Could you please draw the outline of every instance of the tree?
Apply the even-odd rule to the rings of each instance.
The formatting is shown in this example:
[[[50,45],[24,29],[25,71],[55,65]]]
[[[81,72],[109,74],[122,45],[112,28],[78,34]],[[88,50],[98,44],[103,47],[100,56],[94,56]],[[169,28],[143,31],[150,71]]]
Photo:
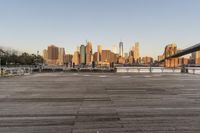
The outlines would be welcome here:
[[[40,55],[36,56],[35,54],[31,54],[31,55],[25,52],[20,55],[19,56],[13,53],[12,54],[8,54],[8,51],[7,53],[1,56],[1,64],[4,65],[34,65],[38,63],[43,63],[43,59]]]

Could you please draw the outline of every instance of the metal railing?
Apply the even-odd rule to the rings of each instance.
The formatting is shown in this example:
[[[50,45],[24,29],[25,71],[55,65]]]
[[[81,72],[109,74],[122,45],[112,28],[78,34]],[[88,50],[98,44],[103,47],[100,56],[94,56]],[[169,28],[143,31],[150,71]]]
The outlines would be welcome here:
[[[200,74],[200,67],[181,67],[173,68],[157,67],[117,67],[116,69],[118,70],[115,72],[122,73],[183,73],[196,74]]]
[[[2,67],[2,71],[1,69],[0,74],[2,76],[15,76],[28,75],[32,73],[32,68],[30,67]]]

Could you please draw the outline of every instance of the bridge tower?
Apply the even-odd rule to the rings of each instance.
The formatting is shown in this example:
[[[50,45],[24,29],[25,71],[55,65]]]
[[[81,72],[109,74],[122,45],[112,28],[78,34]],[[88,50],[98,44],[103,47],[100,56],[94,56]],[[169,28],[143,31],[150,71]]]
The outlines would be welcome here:
[[[173,44],[170,44],[165,47],[165,50],[164,54],[165,58],[169,57],[175,54],[176,54],[177,50],[177,45],[175,43],[171,43]],[[178,58],[173,58],[165,60],[164,66],[167,67],[172,68],[173,67],[177,67],[178,65]]]

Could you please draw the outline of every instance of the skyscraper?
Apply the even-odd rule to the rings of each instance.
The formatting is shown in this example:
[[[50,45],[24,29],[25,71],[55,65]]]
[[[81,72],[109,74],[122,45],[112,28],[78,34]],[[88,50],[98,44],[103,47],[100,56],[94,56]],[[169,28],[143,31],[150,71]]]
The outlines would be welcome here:
[[[87,42],[86,49],[86,64],[88,65],[92,63],[92,43],[91,42]]]
[[[47,62],[48,58],[48,53],[47,49],[44,49],[43,52],[43,57],[45,64]]]
[[[97,61],[98,63],[102,61],[102,45],[98,45],[97,48],[97,53],[98,51],[97,57]]]
[[[96,64],[98,60],[97,61],[98,56],[98,52],[95,52],[93,55],[93,60]]]
[[[50,59],[54,60],[58,59],[58,47],[54,46],[56,45],[51,45],[49,46],[48,47],[48,59]]]
[[[75,65],[79,65],[80,63],[80,55],[79,51],[75,51],[73,57],[72,61]]]
[[[65,63],[69,63],[67,64],[72,63],[73,55],[70,54],[66,54],[65,57]]]
[[[123,42],[120,42],[119,45],[119,56],[123,57]]]
[[[58,47],[54,46],[55,45],[51,45],[49,46],[48,47],[48,51],[47,49],[48,53],[48,64],[56,64],[58,57]]]
[[[138,60],[140,56],[140,52],[139,49],[140,51],[139,46],[139,42],[136,42],[134,46],[134,57],[135,61],[139,61]]]
[[[82,64],[86,64],[86,47],[83,45],[81,45],[80,48],[80,63]]]
[[[64,64],[65,58],[65,49],[63,48],[59,48],[58,51],[58,57],[57,64],[62,65]]]

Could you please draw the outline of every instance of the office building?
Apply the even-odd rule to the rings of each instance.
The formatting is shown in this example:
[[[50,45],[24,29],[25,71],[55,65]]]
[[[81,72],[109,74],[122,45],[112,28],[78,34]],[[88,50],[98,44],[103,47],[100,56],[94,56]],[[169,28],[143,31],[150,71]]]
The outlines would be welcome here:
[[[47,63],[48,59],[48,53],[47,49],[44,49],[43,51],[43,55],[44,63]]]
[[[71,63],[70,64],[72,63],[73,55],[69,54],[66,54],[65,57],[65,63],[67,64]]]
[[[98,61],[98,52],[95,52],[93,55],[93,61],[97,63]]]
[[[81,64],[85,65],[86,63],[86,47],[83,45],[81,45],[80,48],[80,64]]]
[[[142,57],[142,64],[147,65],[149,65],[153,63],[153,58],[152,57],[144,56],[146,57]]]
[[[98,64],[99,63],[103,60],[101,59],[102,57],[102,45],[98,45],[97,48],[98,55],[97,60]]]
[[[102,50],[102,62],[107,63],[108,64],[114,62],[112,63],[116,63],[117,62],[117,58],[116,54],[115,54],[109,50]]]
[[[58,49],[59,48],[54,45],[51,45],[49,46],[48,47],[48,51],[47,49],[48,53],[48,64],[51,64],[56,65],[58,57],[58,51],[59,53]]]
[[[80,55],[79,51],[75,51],[73,56],[72,61],[75,65],[79,65],[80,63]]]
[[[125,57],[120,56],[118,59],[118,63],[121,64],[125,64],[126,62],[126,61]]]
[[[55,60],[59,59],[58,58],[58,47],[54,46],[56,45],[51,45],[49,46],[48,47],[48,59]]]
[[[123,50],[123,42],[120,42],[119,45],[119,56],[123,57],[123,53],[124,55]]]
[[[63,48],[58,48],[58,57],[57,64],[60,65],[64,65],[65,57],[65,49]]]
[[[92,50],[92,43],[91,42],[87,42],[86,47],[86,64],[88,65],[92,64],[92,57],[93,59],[92,55],[93,57]]]
[[[129,64],[133,64],[134,63],[134,59],[133,56],[129,56],[128,58],[128,62]]]
[[[136,42],[134,46],[133,47],[133,52],[134,60],[139,63],[140,53],[139,42]]]

